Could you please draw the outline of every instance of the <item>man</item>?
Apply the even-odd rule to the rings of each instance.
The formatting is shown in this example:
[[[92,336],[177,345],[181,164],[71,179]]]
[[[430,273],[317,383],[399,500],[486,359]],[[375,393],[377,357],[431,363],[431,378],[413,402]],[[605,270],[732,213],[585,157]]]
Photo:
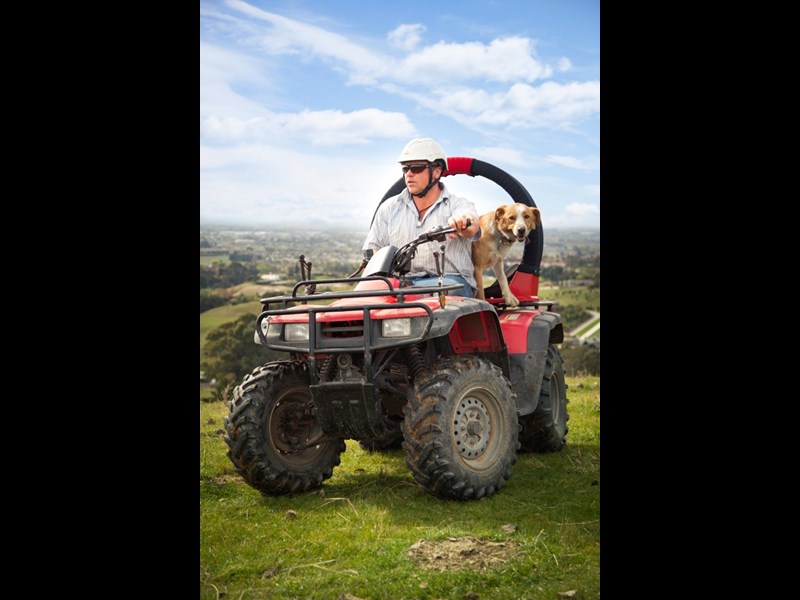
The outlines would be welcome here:
[[[400,247],[438,225],[458,228],[458,234],[451,234],[446,247],[444,271],[445,278],[463,284],[463,289],[450,291],[452,295],[474,297],[476,283],[474,277],[470,245],[481,237],[480,225],[474,204],[469,200],[451,194],[440,180],[442,174],[447,168],[447,158],[441,146],[431,138],[416,138],[408,143],[402,151],[398,161],[402,166],[406,188],[399,194],[383,202],[377,211],[363,247],[365,254],[389,245]],[[420,286],[436,285],[438,279],[433,251],[438,250],[439,244],[433,243],[419,246],[408,275],[413,285]]]

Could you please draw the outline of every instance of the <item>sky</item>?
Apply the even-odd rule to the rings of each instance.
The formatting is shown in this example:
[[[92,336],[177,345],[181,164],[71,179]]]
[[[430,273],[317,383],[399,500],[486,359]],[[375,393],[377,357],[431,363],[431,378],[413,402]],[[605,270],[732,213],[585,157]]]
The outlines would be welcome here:
[[[273,227],[336,228],[367,231],[378,202],[401,175],[398,157],[406,143],[416,137],[432,137],[450,156],[474,157],[503,169],[522,183],[541,211],[543,227],[600,228],[600,49],[599,0],[461,0],[450,2],[351,0],[200,0],[200,224],[234,224]],[[458,175],[442,178],[451,193],[473,200],[479,215],[513,200],[495,183],[485,178]]]

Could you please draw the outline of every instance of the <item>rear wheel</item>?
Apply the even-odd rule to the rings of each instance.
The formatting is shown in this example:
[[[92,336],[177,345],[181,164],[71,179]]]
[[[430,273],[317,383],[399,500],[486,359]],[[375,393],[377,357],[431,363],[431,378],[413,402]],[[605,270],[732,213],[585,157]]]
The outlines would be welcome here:
[[[407,455],[407,463],[415,480],[428,492],[438,497],[465,500],[490,496],[503,487],[517,458],[519,426],[511,386],[498,367],[484,359],[472,355],[441,360],[415,380],[411,401],[403,409],[406,418],[401,425],[405,440],[403,446]]]
[[[300,492],[320,486],[324,480],[331,477],[333,468],[340,463],[340,455],[345,449],[344,441],[325,436],[313,414],[313,404],[305,365],[280,360],[257,368],[234,390],[233,399],[229,404],[229,414],[224,421],[226,432],[225,440],[229,447],[228,455],[236,470],[249,485],[265,493],[276,495]]]
[[[562,359],[557,348],[551,344],[547,350],[545,368],[540,393],[538,406],[534,412],[519,419],[522,426],[520,438],[522,452],[550,452],[557,451],[565,446],[568,429],[567,424],[568,418],[566,388]]]

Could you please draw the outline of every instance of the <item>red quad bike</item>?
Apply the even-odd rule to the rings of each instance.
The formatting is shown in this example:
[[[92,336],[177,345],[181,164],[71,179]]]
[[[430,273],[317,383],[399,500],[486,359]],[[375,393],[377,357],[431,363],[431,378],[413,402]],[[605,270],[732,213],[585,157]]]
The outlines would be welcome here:
[[[486,300],[445,295],[461,286],[439,275],[438,285],[411,288],[405,276],[419,244],[438,243],[443,256],[451,229],[435,228],[400,248],[392,246],[382,248],[348,278],[311,280],[309,264],[300,256],[303,280],[295,285],[291,294],[261,299],[264,310],[255,323],[255,343],[288,353],[288,357],[256,368],[234,391],[225,422],[228,455],[236,469],[249,485],[269,495],[303,492],[321,486],[340,462],[346,439],[358,440],[366,451],[403,447],[413,479],[426,491],[440,498],[464,500],[488,497],[503,487],[520,452],[554,452],[564,447],[568,421],[566,388],[561,357],[555,345],[563,341],[563,325],[551,302],[537,297],[543,242],[541,226],[529,233],[521,263],[507,269],[510,288],[520,301],[520,307],[506,308],[497,283],[486,289]],[[473,158],[450,157],[445,175],[483,176],[501,186],[514,201],[536,206],[531,196],[516,179],[495,166]],[[352,291],[315,293],[317,284],[352,284]],[[385,194],[381,202],[403,190],[402,177]]]

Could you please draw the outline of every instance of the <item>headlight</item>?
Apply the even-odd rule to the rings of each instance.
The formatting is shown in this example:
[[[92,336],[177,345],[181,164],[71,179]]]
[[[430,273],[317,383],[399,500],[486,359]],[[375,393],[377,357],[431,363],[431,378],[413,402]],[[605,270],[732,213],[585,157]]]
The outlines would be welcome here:
[[[285,325],[285,337],[286,341],[307,341],[309,338],[309,328],[308,323],[290,323]]]
[[[400,319],[388,319],[382,320],[382,335],[385,337],[407,337],[411,335],[411,318],[402,318]]]

